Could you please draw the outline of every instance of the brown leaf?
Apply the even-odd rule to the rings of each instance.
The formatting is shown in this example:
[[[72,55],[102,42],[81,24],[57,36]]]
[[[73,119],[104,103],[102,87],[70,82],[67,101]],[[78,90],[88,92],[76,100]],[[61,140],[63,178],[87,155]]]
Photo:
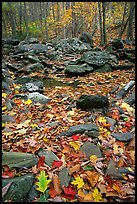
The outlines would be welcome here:
[[[90,183],[92,187],[94,187],[98,181],[99,176],[97,172],[86,171],[85,173],[87,174],[87,178]]]
[[[75,172],[78,172],[80,169],[80,164],[76,164],[76,165],[71,168],[70,167],[69,173],[70,175]]]
[[[62,191],[60,185],[60,181],[59,177],[55,174],[53,176],[53,180],[54,188],[57,193],[57,195],[60,195]]]

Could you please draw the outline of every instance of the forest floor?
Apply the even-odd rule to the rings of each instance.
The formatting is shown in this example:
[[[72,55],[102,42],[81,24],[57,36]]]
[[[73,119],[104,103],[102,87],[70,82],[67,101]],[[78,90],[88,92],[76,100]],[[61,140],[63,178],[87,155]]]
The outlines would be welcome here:
[[[112,177],[104,173],[108,166],[109,160],[113,160],[117,168],[126,167],[131,171],[135,172],[135,138],[127,142],[117,140],[110,134],[115,133],[123,133],[133,131],[135,124],[135,111],[134,107],[127,107],[123,108],[125,118],[122,118],[118,110],[114,109],[111,117],[116,120],[116,124],[114,130],[110,130],[110,126],[106,123],[102,111],[97,110],[91,111],[85,111],[78,109],[75,107],[69,110],[69,106],[72,100],[76,100],[83,94],[95,94],[108,95],[111,107],[112,102],[122,108],[123,99],[116,99],[115,93],[111,94],[111,92],[117,85],[121,88],[130,81],[135,79],[135,73],[134,68],[129,70],[117,70],[112,72],[102,73],[90,73],[83,77],[82,76],[74,77],[64,77],[66,75],[50,74],[49,77],[61,82],[70,84],[77,80],[81,82],[77,87],[64,85],[63,86],[45,87],[43,94],[53,99],[46,105],[40,104],[35,104],[31,101],[27,101],[19,99],[14,99],[15,106],[9,111],[5,106],[5,98],[10,98],[18,93],[18,84],[11,84],[10,87],[12,94],[6,96],[6,93],[2,93],[2,101],[3,105],[2,109],[3,113],[14,117],[15,122],[10,122],[3,124],[2,137],[2,150],[12,152],[23,152],[35,154],[41,149],[52,151],[60,159],[60,163],[56,163],[50,168],[44,164],[42,158],[39,158],[39,165],[36,165],[31,168],[26,170],[26,173],[30,172],[35,175],[36,183],[40,172],[44,170],[51,181],[47,185],[48,192],[47,201],[52,202],[70,202],[114,202],[133,201],[135,194],[135,176],[125,173],[122,180],[113,179]],[[79,148],[87,141],[92,142],[93,140],[84,133],[71,136],[72,137],[63,136],[57,139],[56,136],[63,131],[68,130],[68,128],[75,125],[88,123],[91,115],[95,124],[99,125],[100,131],[99,129],[98,145],[103,153],[103,157],[100,159],[92,156],[89,161],[80,151]],[[69,169],[69,173],[70,181],[68,187],[61,187],[58,174],[65,166]],[[12,169],[7,172],[7,177],[12,178],[16,177],[16,172]],[[57,122],[61,125],[51,126],[47,126],[47,124],[51,122]],[[33,202],[37,201],[39,197],[33,200]],[[6,174],[3,168],[3,175]],[[109,147],[109,151],[106,151],[107,147]],[[12,74],[13,78],[15,77],[13,72]],[[26,107],[28,111],[26,112]]]

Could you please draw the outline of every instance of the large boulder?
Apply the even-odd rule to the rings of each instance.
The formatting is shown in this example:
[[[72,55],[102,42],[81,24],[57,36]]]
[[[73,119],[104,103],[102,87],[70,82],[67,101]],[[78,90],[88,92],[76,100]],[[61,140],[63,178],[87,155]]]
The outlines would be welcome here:
[[[81,52],[88,51],[92,49],[90,45],[86,43],[84,43],[77,38],[74,38],[70,39],[66,39],[60,40],[60,41],[55,47],[55,49],[60,51],[64,53],[68,53]]]
[[[107,107],[109,106],[109,102],[107,97],[106,96],[102,96],[97,94],[98,95],[82,95],[76,102],[77,108],[79,108],[85,110],[96,108],[102,108]]]
[[[28,98],[32,100],[32,101],[36,103],[47,104],[51,99],[48,97],[44,95],[37,92],[32,92],[34,93],[29,93]]]
[[[14,46],[18,45],[20,42],[20,40],[18,39],[11,39],[13,38],[5,40],[5,44],[8,44]]]
[[[107,53],[108,52],[98,51],[88,51],[90,52],[85,52],[81,58],[80,61],[83,62],[87,63],[95,67],[96,69],[96,67],[100,67],[104,65],[110,60],[115,62],[116,63],[117,63],[117,59],[115,55]]]
[[[70,65],[66,66],[66,67],[64,71],[65,74],[72,75],[82,75],[93,71],[94,70],[93,67],[86,64],[82,64],[84,65]]]
[[[60,133],[57,137],[58,138],[62,136],[71,136],[75,134],[83,134],[84,132],[93,131],[98,131],[98,126],[95,124],[81,124],[79,125],[71,126],[68,130]]]
[[[123,49],[124,47],[123,41],[120,39],[113,39],[113,41],[111,42],[113,49]]]
[[[7,186],[9,184],[10,186],[8,190],[5,194],[2,199],[3,202],[26,202],[27,200],[27,196],[32,185],[33,185],[34,179],[34,175],[32,174],[28,174],[21,176],[13,178],[14,179],[2,179],[2,186],[3,188]]]
[[[15,54],[19,53],[30,52],[30,51],[36,53],[36,54],[39,53],[46,53],[48,49],[48,45],[37,43],[33,44],[25,44],[17,46],[15,53]]]
[[[90,44],[91,47],[93,47],[93,40],[91,34],[87,33],[88,32],[83,32],[79,39],[83,42],[86,43]]]

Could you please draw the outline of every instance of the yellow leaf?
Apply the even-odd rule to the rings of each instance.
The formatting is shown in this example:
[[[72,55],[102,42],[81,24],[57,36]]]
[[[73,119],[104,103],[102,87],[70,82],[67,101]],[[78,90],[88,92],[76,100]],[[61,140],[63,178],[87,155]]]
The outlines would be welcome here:
[[[99,117],[98,121],[101,123],[106,123],[106,119],[105,118],[101,116],[102,117]]]
[[[6,98],[8,94],[4,93],[2,93],[2,97]]]
[[[74,142],[69,142],[69,144],[73,147],[76,152],[77,149],[78,151],[81,145],[77,142],[76,141]]]
[[[48,142],[50,140],[48,138],[44,137],[43,140],[44,142]]]
[[[100,193],[99,192],[97,188],[95,188],[92,195],[95,202],[99,202],[103,201],[102,194]]]
[[[90,159],[92,162],[96,162],[97,158],[97,156],[96,155],[92,155],[91,154]]]
[[[2,111],[6,110],[7,108],[5,105],[3,108],[2,106]]]
[[[30,125],[32,128],[36,128],[34,127],[38,128],[40,127],[36,124],[32,124]]]
[[[32,102],[33,101],[29,99],[26,101],[25,102],[26,105],[30,105]]]
[[[74,116],[75,113],[73,109],[72,111],[68,111],[67,116]]]
[[[71,184],[77,185],[77,189],[79,189],[83,187],[84,186],[84,182],[82,178],[81,179],[79,175],[78,177],[76,177],[74,181],[71,182]]]
[[[3,121],[2,123],[2,127],[5,127],[5,123]]]
[[[121,106],[122,109],[127,111],[128,112],[132,112],[134,110],[131,106],[130,108],[130,105],[124,102],[123,102]]]

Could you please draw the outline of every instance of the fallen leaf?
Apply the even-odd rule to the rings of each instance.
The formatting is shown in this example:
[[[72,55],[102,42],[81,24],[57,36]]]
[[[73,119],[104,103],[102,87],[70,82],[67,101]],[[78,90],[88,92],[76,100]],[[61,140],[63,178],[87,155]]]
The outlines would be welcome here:
[[[60,184],[60,180],[58,176],[59,175],[54,174],[53,177],[53,182],[54,188],[56,192],[57,195],[60,195],[62,191],[61,188]]]
[[[52,164],[52,168],[58,168],[62,166],[63,162],[61,161],[56,161],[54,160]]]
[[[79,171],[81,166],[79,165],[81,164],[76,164],[76,165],[69,169],[69,173],[70,175],[75,172],[78,172]]]
[[[89,193],[84,193],[82,189],[79,189],[78,191],[78,195],[80,198],[81,196],[83,200],[86,201],[91,201],[92,202],[93,201],[93,197],[91,192]]]
[[[23,103],[25,103],[25,105],[30,105],[32,102],[33,101],[29,99]]]
[[[99,192],[97,188],[95,188],[92,194],[93,198],[95,202],[101,202],[102,201],[103,202],[102,194]]]
[[[38,177],[39,182],[36,182],[37,187],[38,186],[37,190],[43,193],[47,190],[48,186],[48,185],[51,181],[51,180],[46,178],[49,176],[45,175],[45,171],[43,169],[41,172],[40,170],[40,175]]]
[[[85,173],[87,174],[87,178],[93,188],[97,183],[99,178],[99,177],[98,173],[94,171],[86,171]]]
[[[81,145],[82,144],[80,144],[76,142],[69,142],[69,144],[73,147],[75,151],[79,150],[79,149]]]
[[[72,135],[73,140],[76,141],[80,138],[80,135]]]
[[[44,161],[45,163],[45,156],[43,155],[44,156],[40,156],[38,162],[38,167],[39,169],[42,165],[44,168],[45,164]]]
[[[74,178],[76,179],[72,181],[71,184],[77,185],[77,189],[79,189],[83,187],[84,186],[84,182],[82,178],[81,179],[79,175],[78,177]]]

